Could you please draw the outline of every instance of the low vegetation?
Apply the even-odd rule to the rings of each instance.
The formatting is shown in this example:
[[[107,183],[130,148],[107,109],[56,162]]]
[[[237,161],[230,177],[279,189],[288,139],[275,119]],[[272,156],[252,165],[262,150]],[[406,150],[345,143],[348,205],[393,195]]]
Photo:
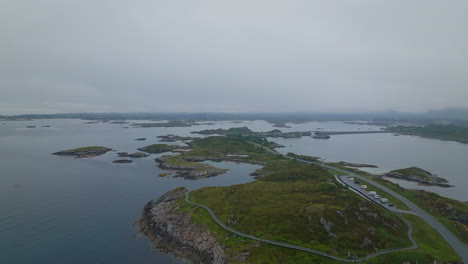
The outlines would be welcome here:
[[[274,138],[282,137],[280,138],[299,138],[303,136],[310,136],[313,134],[309,131],[303,132],[282,132],[281,130],[277,129],[265,132],[255,132],[251,130],[247,127],[235,127],[237,128],[221,129],[213,129],[198,131],[190,132],[193,133],[211,135],[233,135],[252,136],[265,138],[269,137]]]
[[[99,156],[104,154],[112,150],[112,149],[100,146],[88,146],[86,147],[82,147],[73,149],[65,150],[53,153],[53,155],[66,156],[73,156],[76,158],[82,158]]]
[[[220,220],[229,226],[241,232],[263,238],[320,250],[339,257],[348,258],[362,257],[389,248],[407,247],[411,244],[407,236],[407,225],[399,216],[361,198],[337,183],[329,171],[317,165],[299,163],[294,158],[317,160],[313,157],[289,154],[289,158],[279,155],[274,155],[261,147],[272,145],[266,139],[254,136],[228,135],[196,139],[189,143],[193,150],[170,157],[170,162],[181,163],[198,163],[205,160],[227,160],[260,164],[265,166],[255,172],[259,180],[250,183],[223,187],[205,187],[192,192],[190,196],[192,201],[210,207]],[[304,263],[342,263],[317,255],[270,245],[237,236],[223,229],[215,223],[207,212],[201,208],[189,206],[180,198],[177,210],[191,214],[195,222],[207,228],[225,249],[231,263]],[[436,232],[417,217],[405,216],[414,226],[414,239],[422,245],[414,250],[401,251],[383,255],[372,259],[363,263],[401,263],[408,261],[422,263],[431,263],[435,260],[447,262],[458,260],[450,248]],[[396,200],[395,205],[402,209],[407,209]],[[456,203],[456,210],[463,205]],[[420,205],[425,209],[430,205]]]
[[[375,177],[368,173],[358,170],[354,170],[354,172],[369,178],[379,183],[404,196],[420,207],[422,208],[439,220],[443,224],[455,235],[466,244],[468,244],[468,203],[459,201],[441,196],[435,193],[421,190],[411,190],[403,188],[396,184],[382,178]]]
[[[192,200],[196,202],[210,207],[221,220],[235,229],[248,234],[263,238],[316,249],[338,256],[345,257],[350,256],[361,257],[383,249],[410,246],[405,230],[408,228],[405,223],[395,215],[379,207],[360,198],[348,190],[337,185],[327,171],[316,165],[306,165],[290,160],[284,160],[265,167],[264,170],[271,173],[252,183],[225,187],[202,188],[191,194]]]
[[[138,149],[138,150],[149,153],[156,154],[172,151],[174,149],[178,147],[176,145],[160,144],[153,144],[145,147],[139,148]]]
[[[389,131],[400,134],[409,135],[414,135],[429,138],[439,139],[443,140],[456,141],[462,143],[468,144],[468,124],[464,123],[458,124],[449,124],[445,125],[439,124],[428,124],[424,126],[397,126],[385,128]]]
[[[401,179],[409,181],[414,181],[422,184],[431,185],[437,185],[443,187],[451,187],[446,179],[440,177],[420,168],[416,167],[411,167],[409,168],[400,169],[391,171],[384,175],[388,177]]]

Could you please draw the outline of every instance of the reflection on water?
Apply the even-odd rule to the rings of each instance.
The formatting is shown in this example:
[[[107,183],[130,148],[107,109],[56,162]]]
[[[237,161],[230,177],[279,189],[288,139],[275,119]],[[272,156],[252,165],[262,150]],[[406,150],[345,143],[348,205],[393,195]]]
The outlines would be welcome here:
[[[139,159],[130,164],[115,164],[110,162],[118,157],[114,151],[98,157],[79,159],[49,155],[53,152],[65,149],[91,145],[103,145],[119,151],[135,152],[137,148],[158,142],[156,136],[171,133],[188,136],[193,129],[207,129],[208,125],[191,128],[123,128],[124,124],[86,124],[81,120],[43,120],[27,122],[8,122],[0,127],[0,215],[0,263],[180,263],[178,259],[158,253],[146,238],[139,236],[134,224],[140,215],[143,207],[148,201],[172,189],[182,186],[195,189],[205,186],[217,186],[237,184],[252,181],[253,177],[248,175],[259,166],[226,162],[215,163],[217,166],[231,169],[228,173],[215,177],[193,181],[180,178],[164,178],[157,176],[162,171],[156,167],[153,160],[157,155]],[[146,137],[147,141],[135,141],[141,137]],[[49,128],[40,128],[43,124],[52,126]],[[37,128],[25,128],[29,125],[37,125]],[[232,124],[219,124],[225,128]]]
[[[158,142],[157,135],[175,134],[182,136],[202,136],[189,132],[198,130],[247,126],[254,131],[266,131],[274,129],[271,124],[264,121],[251,121],[240,123],[218,122],[213,126],[206,125],[178,128],[126,128],[129,124],[113,124],[107,123],[87,124],[82,120],[38,120],[34,121],[10,121],[0,126],[0,245],[0,263],[180,263],[177,259],[157,252],[145,237],[135,238],[138,233],[134,226],[145,203],[169,190],[182,186],[195,189],[205,186],[218,186],[244,183],[254,180],[249,174],[259,166],[229,162],[211,163],[216,166],[231,169],[228,173],[215,177],[192,181],[179,178],[167,178],[156,176],[162,172],[152,160],[159,155],[138,159],[130,164],[114,164],[110,162],[118,157],[115,151],[95,158],[76,159],[50,155],[59,150],[92,145],[102,145],[119,151],[134,152],[137,148]],[[419,166],[447,179],[457,187],[448,189],[433,187],[413,186],[436,191],[442,195],[468,201],[467,193],[462,188],[468,184],[468,164],[464,162],[468,156],[468,145],[406,136],[395,137],[390,134],[369,134],[365,135],[337,135],[328,140],[321,140],[308,137],[297,139],[273,139],[286,146],[279,151],[319,156],[331,161],[342,161],[376,164],[380,167],[373,171],[378,173],[404,167]],[[284,131],[342,130],[379,130],[377,126],[354,125],[337,122],[311,122],[303,124],[290,124],[293,128],[280,128]],[[147,141],[137,141],[133,139],[145,137]]]
[[[391,134],[362,134],[358,135],[334,135],[328,140],[315,139],[308,137],[297,139],[275,139],[275,141],[287,147],[278,150],[283,153],[291,152],[321,157],[329,161],[343,161],[378,165],[380,168],[361,168],[372,173],[381,173],[397,169],[415,166],[425,169],[446,179],[456,187],[448,188],[433,186],[424,186],[405,181],[390,179],[406,188],[422,189],[435,192],[444,196],[464,201],[468,201],[468,194],[465,190],[468,185],[468,164],[465,160],[468,156],[468,145],[455,142],[443,141],[403,135],[396,137]]]

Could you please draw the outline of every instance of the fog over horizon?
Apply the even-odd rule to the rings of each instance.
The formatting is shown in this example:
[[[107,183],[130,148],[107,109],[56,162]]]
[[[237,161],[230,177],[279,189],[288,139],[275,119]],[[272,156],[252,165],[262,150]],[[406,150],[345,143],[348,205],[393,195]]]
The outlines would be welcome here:
[[[424,112],[433,109],[468,107],[468,1],[461,0],[441,1],[428,0],[404,1],[400,0],[318,1],[241,0],[233,1],[149,1],[31,0],[7,1],[0,1],[0,114],[87,112],[381,112],[389,111]]]

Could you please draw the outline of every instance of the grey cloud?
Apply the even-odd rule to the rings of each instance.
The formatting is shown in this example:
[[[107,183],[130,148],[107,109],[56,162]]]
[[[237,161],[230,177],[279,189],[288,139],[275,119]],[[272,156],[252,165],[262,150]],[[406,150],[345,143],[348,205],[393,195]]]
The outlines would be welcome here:
[[[349,1],[269,1],[265,0],[211,1],[97,1],[19,0],[0,2],[0,113],[102,111],[225,111],[231,112],[304,111],[379,111],[383,110],[418,111],[446,107],[468,107],[468,33],[467,2],[461,0],[443,1],[379,1],[371,0]]]

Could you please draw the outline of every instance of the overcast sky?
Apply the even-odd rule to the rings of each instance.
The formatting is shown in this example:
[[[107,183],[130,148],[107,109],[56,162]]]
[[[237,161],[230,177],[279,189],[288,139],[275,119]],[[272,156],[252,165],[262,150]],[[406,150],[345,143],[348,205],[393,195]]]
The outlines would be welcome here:
[[[189,0],[183,1],[131,0],[0,0],[0,114],[28,113],[137,111],[152,112],[242,112],[317,111],[326,112],[398,110],[415,112],[448,107],[468,107],[468,1],[464,0],[325,0],[321,1],[269,0]]]

